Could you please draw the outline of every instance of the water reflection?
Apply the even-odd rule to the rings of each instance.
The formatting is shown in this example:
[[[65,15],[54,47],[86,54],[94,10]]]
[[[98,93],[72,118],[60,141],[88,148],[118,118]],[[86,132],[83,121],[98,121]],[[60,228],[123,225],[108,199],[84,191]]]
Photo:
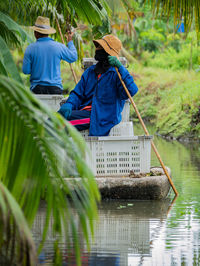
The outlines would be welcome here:
[[[170,200],[168,199],[164,201],[103,201],[99,207],[99,220],[96,224],[95,239],[91,247],[91,253],[87,252],[86,244],[82,242],[82,261],[83,265],[129,265],[130,258],[135,257],[151,257],[151,246],[153,242],[159,235],[161,229],[166,220],[170,207]],[[43,250],[39,257],[40,264],[45,263],[49,263],[53,261],[53,240],[55,239],[50,228],[46,242]],[[44,212],[45,209],[42,206],[38,214],[33,227],[33,232],[36,243],[39,243],[43,227],[45,217]],[[65,254],[65,247],[64,243],[60,243],[64,252],[64,258],[63,265],[76,265],[75,257],[74,254]]]
[[[163,223],[166,219],[170,204],[169,200],[168,200],[158,202],[152,201],[139,201],[127,202],[119,201],[103,202],[99,209],[100,220],[96,232],[95,242],[92,248],[92,252],[96,251],[101,252],[105,251],[118,253],[118,257],[120,258],[120,265],[128,265],[129,258],[133,256],[151,256],[151,252],[150,247],[154,239],[158,237],[159,231]]]

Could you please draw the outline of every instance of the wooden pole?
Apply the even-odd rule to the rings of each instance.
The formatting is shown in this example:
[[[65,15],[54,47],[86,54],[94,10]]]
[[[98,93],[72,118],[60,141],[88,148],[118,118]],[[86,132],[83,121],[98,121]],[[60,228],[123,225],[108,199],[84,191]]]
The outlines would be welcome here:
[[[115,68],[122,84],[127,94],[129,99],[130,99],[131,103],[132,104],[135,111],[143,128],[146,135],[149,136],[149,133],[147,129],[139,112],[136,105],[133,100],[123,80],[122,79],[120,74],[116,66]],[[177,197],[178,195],[178,193],[168,172],[158,152],[158,151],[155,146],[152,140],[151,143],[151,144],[154,151],[158,159],[159,160],[162,167],[173,189]]]
[[[60,26],[58,19],[56,17],[56,21],[60,36],[61,36],[62,43],[65,44],[62,32]],[[74,80],[76,84],[78,83],[76,75],[73,68],[72,67],[71,63],[69,63],[70,67]]]

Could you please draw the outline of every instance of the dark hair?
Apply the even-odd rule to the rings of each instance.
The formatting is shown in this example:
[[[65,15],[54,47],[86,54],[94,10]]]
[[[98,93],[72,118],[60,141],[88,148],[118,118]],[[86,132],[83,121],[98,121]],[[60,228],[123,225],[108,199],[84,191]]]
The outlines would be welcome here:
[[[46,37],[48,37],[48,34],[43,34],[39,32],[35,31],[34,30],[34,34],[36,38],[36,39]]]

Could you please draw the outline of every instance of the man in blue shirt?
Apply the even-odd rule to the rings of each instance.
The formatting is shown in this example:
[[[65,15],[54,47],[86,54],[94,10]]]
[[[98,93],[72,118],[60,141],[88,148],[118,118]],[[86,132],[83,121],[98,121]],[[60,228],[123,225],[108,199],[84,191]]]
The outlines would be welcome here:
[[[32,92],[36,94],[62,94],[62,82],[60,70],[60,61],[63,60],[71,63],[77,61],[77,52],[72,40],[73,33],[68,32],[68,36],[65,36],[68,43],[67,46],[61,43],[55,41],[48,36],[49,34],[53,34],[57,31],[54,28],[50,27],[50,23],[49,18],[39,16],[36,21],[35,25],[32,27],[36,40],[36,42],[29,45],[26,50],[24,55],[23,64],[23,74],[30,74],[30,78],[31,88]]]

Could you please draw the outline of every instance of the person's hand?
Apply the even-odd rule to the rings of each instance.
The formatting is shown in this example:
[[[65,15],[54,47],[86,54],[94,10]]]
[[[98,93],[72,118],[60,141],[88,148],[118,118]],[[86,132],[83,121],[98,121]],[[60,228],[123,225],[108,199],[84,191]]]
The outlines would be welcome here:
[[[122,64],[117,58],[116,56],[108,56],[108,61],[110,65],[115,67],[119,68]]]
[[[59,113],[63,116],[66,118],[64,119],[68,119],[70,116],[72,112],[72,108],[71,104],[67,103],[66,103],[62,105],[58,112]]]
[[[65,33],[65,37],[67,41],[67,42],[71,41],[74,34],[74,32],[69,31],[68,30],[66,35]]]

